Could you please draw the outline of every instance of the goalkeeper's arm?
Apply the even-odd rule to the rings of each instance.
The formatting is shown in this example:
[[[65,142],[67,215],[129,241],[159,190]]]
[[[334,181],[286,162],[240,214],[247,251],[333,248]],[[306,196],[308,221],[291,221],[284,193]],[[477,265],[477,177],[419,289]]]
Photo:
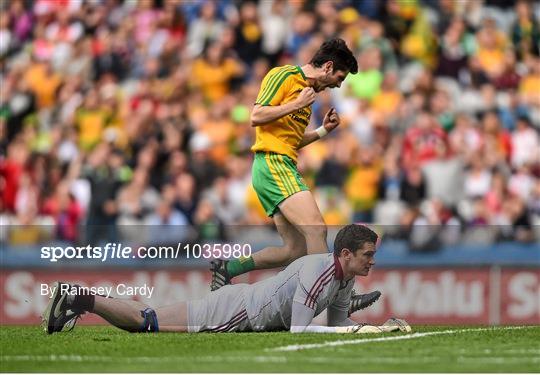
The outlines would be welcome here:
[[[339,308],[334,305],[330,305],[327,310],[327,325],[331,327],[335,327],[352,326],[358,325],[358,323],[348,317],[348,306],[346,306],[344,310]]]
[[[310,324],[314,316],[314,310],[299,302],[293,301],[291,322],[290,333],[349,333],[366,334],[392,332],[398,331],[405,332],[411,332],[411,327],[404,319],[390,318],[381,326],[376,326],[365,324],[358,324],[352,320],[347,318],[339,320],[340,313],[334,316],[333,308],[329,306],[329,323],[333,322],[336,326],[319,326]],[[345,315],[348,313],[345,310]]]
[[[345,318],[337,324],[332,324],[332,326],[325,326],[311,325],[312,319],[313,321],[315,311],[303,304],[293,300],[290,333],[342,333],[355,332],[355,329],[359,327],[357,323],[352,320],[347,318],[347,313],[345,310]],[[329,314],[332,312],[329,308]]]

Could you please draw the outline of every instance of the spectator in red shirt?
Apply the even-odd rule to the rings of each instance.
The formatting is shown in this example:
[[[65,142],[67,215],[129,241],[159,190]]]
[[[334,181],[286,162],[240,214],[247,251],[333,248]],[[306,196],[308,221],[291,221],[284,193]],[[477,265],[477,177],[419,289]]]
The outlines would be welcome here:
[[[24,167],[28,158],[29,154],[25,144],[21,141],[14,141],[8,146],[7,159],[0,159],[0,180],[3,180],[0,186],[3,186],[2,200],[4,209],[8,212],[15,213],[15,208],[16,198],[19,186],[20,178],[24,171]]]
[[[403,163],[406,168],[417,163],[421,166],[425,163],[437,157],[439,149],[444,148],[448,149],[447,144],[447,138],[446,134],[437,121],[427,112],[421,112],[416,121],[412,127],[408,129],[405,135],[403,146]]]
[[[57,239],[72,242],[76,241],[79,236],[79,225],[83,215],[83,210],[81,206],[70,191],[67,183],[62,183],[57,186],[55,193],[52,196],[45,200],[43,207],[43,214],[52,216],[54,218],[56,226],[56,233]]]

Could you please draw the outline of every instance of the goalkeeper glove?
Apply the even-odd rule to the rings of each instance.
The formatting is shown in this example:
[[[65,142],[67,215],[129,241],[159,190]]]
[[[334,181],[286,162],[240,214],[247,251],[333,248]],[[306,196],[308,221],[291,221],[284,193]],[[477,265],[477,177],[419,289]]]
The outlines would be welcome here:
[[[380,327],[386,330],[384,331],[386,332],[390,332],[400,330],[398,331],[405,332],[411,332],[412,330],[411,326],[403,319],[395,318],[390,318]]]
[[[361,324],[357,325],[351,326],[336,327],[336,332],[339,333],[353,333],[357,334],[372,333],[380,333],[384,332],[379,327],[366,324]]]
[[[386,321],[382,326],[375,326],[366,324],[362,324],[351,326],[335,327],[337,333],[352,333],[359,334],[378,333],[393,332],[397,331],[406,332],[411,332],[411,328],[409,324],[403,319],[391,318]]]

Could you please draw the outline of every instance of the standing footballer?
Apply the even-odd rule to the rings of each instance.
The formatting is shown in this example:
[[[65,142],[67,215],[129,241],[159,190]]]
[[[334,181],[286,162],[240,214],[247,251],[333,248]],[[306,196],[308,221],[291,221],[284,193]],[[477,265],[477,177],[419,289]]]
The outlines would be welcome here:
[[[255,154],[252,170],[252,183],[260,201],[268,216],[272,217],[284,244],[279,247],[268,247],[256,253],[251,257],[232,260],[219,260],[212,262],[212,291],[230,283],[232,277],[257,269],[264,269],[285,266],[303,255],[328,252],[326,239],[327,229],[317,204],[309,189],[303,182],[296,165],[298,150],[323,137],[336,128],[341,122],[335,109],[331,108],[325,115],[322,126],[312,131],[305,131],[309,123],[316,94],[328,88],[339,87],[349,73],[357,74],[358,66],[355,57],[342,39],[333,39],[323,43],[309,63],[301,67],[288,65],[271,69],[264,78],[251,115],[252,126],[256,127],[256,140],[251,149]],[[366,295],[352,295],[350,313],[368,306],[379,298],[380,292],[373,292]]]

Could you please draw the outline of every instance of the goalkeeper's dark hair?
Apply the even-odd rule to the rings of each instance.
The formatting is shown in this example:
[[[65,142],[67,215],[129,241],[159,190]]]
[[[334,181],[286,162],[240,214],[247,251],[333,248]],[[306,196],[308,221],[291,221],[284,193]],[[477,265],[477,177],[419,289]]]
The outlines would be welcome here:
[[[349,224],[341,229],[336,236],[334,243],[334,255],[339,256],[343,248],[347,248],[354,253],[359,249],[363,247],[365,243],[371,243],[376,244],[378,238],[377,234],[366,226],[354,224]]]
[[[347,71],[354,74],[358,73],[358,63],[351,50],[347,46],[344,40],[339,38],[335,38],[324,42],[312,58],[309,63],[315,67],[319,68],[328,61],[333,61],[333,74],[336,70]]]

